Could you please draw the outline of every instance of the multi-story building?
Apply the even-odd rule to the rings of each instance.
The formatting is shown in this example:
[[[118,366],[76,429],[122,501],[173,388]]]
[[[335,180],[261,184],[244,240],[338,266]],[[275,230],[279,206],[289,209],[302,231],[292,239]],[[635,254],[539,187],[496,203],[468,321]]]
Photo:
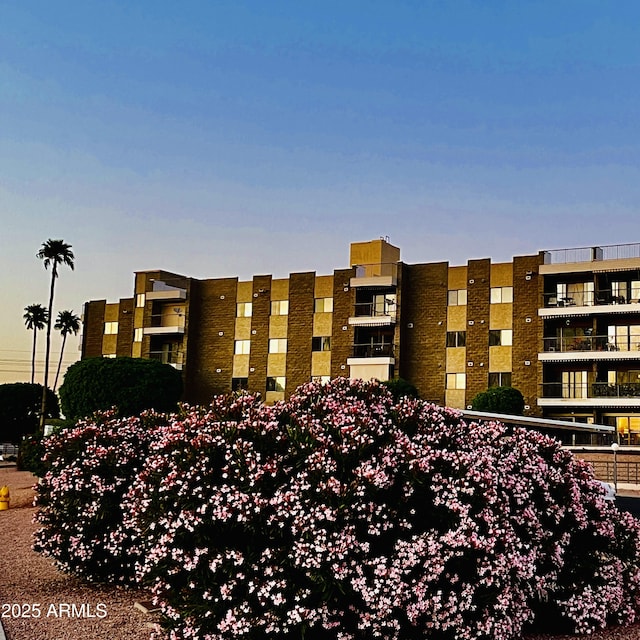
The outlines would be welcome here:
[[[616,426],[620,439],[626,444],[638,444],[640,440],[640,244],[629,244],[542,252],[539,272],[543,282],[542,301],[538,314],[542,321],[542,339],[538,360],[542,368],[537,403],[545,415],[560,417],[573,416],[576,420],[585,422],[594,421]]]
[[[303,382],[339,377],[388,379],[399,376],[414,384],[424,399],[457,408],[468,408],[475,395],[491,386],[514,386],[524,394],[528,415],[615,425],[626,443],[640,439],[640,244],[542,252],[495,264],[488,259],[469,260],[466,265],[452,266],[445,262],[406,265],[400,259],[400,250],[384,239],[352,244],[349,266],[327,275],[296,273],[282,279],[263,274],[245,282],[236,278],[196,279],[159,270],[136,272],[134,296],[112,304],[102,300],[85,303],[82,356],[125,356],[157,358],[183,371],[186,401],[203,404],[214,394],[243,389],[261,393],[268,403],[284,398]]]

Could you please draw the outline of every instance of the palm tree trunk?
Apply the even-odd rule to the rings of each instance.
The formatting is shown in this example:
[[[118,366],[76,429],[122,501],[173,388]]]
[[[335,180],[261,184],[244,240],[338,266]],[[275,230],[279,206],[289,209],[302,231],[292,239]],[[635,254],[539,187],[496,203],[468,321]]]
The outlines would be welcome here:
[[[55,281],[57,274],[57,266],[54,260],[52,268],[50,291],[48,314],[46,339],[45,362],[44,380],[41,407],[40,424],[40,429],[44,430],[46,411],[46,404],[48,385],[48,374],[50,354],[51,331],[53,320],[53,301],[54,297]]]
[[[57,368],[55,379],[53,387],[53,391],[55,391],[57,387],[58,379],[61,367],[63,356],[67,335],[66,332],[63,337],[60,355]]]
[[[34,326],[33,331],[34,331],[33,342],[32,354],[31,369],[31,384],[34,384],[35,376],[35,368],[36,346],[37,332],[37,328],[38,327]]]

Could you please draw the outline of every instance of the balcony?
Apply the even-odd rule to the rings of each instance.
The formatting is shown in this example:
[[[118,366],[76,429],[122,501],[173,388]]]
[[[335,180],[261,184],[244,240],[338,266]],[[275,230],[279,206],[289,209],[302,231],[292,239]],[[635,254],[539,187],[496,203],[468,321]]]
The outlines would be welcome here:
[[[391,358],[393,359],[394,355],[394,345],[389,343],[381,342],[383,343],[375,343],[372,342],[368,343],[353,344],[353,358],[376,358],[380,357]]]
[[[543,362],[579,361],[600,360],[640,360],[640,336],[632,336],[622,339],[609,335],[593,335],[573,337],[556,336],[543,338],[543,351],[538,354],[538,359]]]
[[[151,316],[151,322],[150,326],[144,327],[143,331],[144,335],[180,335],[185,333],[185,317],[183,312],[179,312],[165,313],[155,314]]]
[[[162,301],[166,302],[186,300],[186,289],[181,288],[169,285],[163,281],[155,280],[157,281],[153,281],[153,286],[151,291],[146,292],[146,299],[153,301]]]
[[[640,383],[630,383],[612,384],[603,382],[589,383],[570,383],[554,382],[552,383],[542,383],[541,388],[541,395],[538,399],[538,406],[553,406],[574,407],[578,406],[617,407],[640,407]]]
[[[538,315],[546,318],[581,315],[590,315],[596,313],[603,314],[640,313],[640,291],[633,289],[629,298],[623,295],[618,295],[609,288],[596,291],[582,291],[570,292],[565,296],[560,296],[556,293],[544,293],[543,298],[544,308],[538,309]]]
[[[350,317],[348,321],[351,326],[387,326],[396,323],[396,302],[394,293],[393,299],[358,303],[355,304],[355,315]]]
[[[347,363],[350,368],[350,379],[377,379],[383,381],[390,380],[393,376],[393,369],[395,364],[394,351],[394,345],[388,342],[380,343],[358,343],[353,345],[353,357],[347,359]]]
[[[356,275],[350,279],[350,285],[352,288],[363,287],[393,287],[397,286],[397,277],[398,263],[373,263],[375,264],[353,265],[356,271]]]

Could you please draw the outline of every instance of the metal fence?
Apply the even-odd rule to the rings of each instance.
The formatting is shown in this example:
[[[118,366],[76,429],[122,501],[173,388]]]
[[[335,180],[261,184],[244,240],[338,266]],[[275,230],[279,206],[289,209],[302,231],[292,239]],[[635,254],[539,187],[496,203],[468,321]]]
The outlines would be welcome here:
[[[640,462],[623,461],[625,462],[617,462],[617,479],[618,483],[623,483],[640,484]],[[596,478],[606,482],[614,482],[614,461],[591,461]]]

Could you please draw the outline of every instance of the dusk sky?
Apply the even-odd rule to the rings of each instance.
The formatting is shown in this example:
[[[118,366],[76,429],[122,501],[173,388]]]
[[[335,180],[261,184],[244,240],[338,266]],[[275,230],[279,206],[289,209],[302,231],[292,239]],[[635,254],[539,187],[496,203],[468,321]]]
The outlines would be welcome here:
[[[31,337],[22,320],[24,306],[47,302],[49,275],[35,254],[47,238],[64,239],[76,254],[76,270],[61,269],[54,312],[68,308],[80,315],[85,300],[132,296],[134,270],[160,268],[196,277],[223,277],[313,271],[323,275],[348,265],[348,243],[388,236],[408,264],[444,260],[456,265],[483,256],[498,261],[546,249],[640,242],[640,2],[628,0],[326,1],[61,1],[1,0],[0,11],[0,282],[5,311],[0,317],[0,381],[29,381]],[[78,338],[70,338],[66,362],[78,358]]]

